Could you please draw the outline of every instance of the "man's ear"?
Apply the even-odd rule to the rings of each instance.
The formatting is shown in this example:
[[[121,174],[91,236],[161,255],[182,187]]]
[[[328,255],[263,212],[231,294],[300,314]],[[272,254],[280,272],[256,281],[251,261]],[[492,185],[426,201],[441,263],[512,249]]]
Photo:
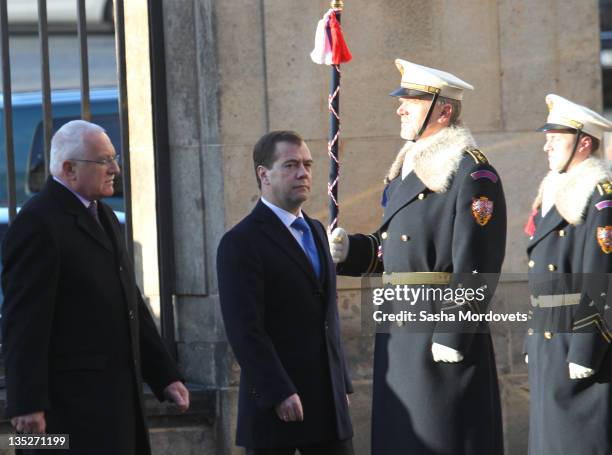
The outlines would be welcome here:
[[[579,141],[579,152],[585,154],[589,155],[588,154],[592,153],[593,143],[592,139],[590,136],[586,135],[582,135]]]
[[[66,160],[62,162],[62,168],[63,174],[69,177],[73,176],[75,172],[75,163],[69,160]]]
[[[262,186],[265,184],[269,184],[268,173],[268,169],[264,167],[266,166],[260,165],[257,168],[257,174],[262,185]]]
[[[439,122],[442,123],[449,122],[451,118],[453,111],[453,106],[447,103],[442,106],[442,109],[438,118]]]
[[[440,117],[441,117],[445,120],[450,120],[453,114],[453,105],[451,104],[445,104],[442,108],[442,112],[440,113]]]

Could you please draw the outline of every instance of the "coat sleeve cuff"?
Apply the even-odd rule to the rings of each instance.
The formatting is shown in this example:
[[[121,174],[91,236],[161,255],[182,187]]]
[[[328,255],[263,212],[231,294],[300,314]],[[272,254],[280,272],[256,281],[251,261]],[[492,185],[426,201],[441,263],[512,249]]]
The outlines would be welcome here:
[[[281,387],[277,389],[271,389],[264,391],[260,391],[255,387],[251,387],[250,392],[254,397],[258,406],[263,409],[272,409],[297,392],[297,391],[293,385],[288,385],[285,387]]]
[[[610,345],[602,336],[599,332],[593,332],[591,333],[574,333],[571,340],[569,350],[567,357],[567,362],[575,364],[598,371]]]

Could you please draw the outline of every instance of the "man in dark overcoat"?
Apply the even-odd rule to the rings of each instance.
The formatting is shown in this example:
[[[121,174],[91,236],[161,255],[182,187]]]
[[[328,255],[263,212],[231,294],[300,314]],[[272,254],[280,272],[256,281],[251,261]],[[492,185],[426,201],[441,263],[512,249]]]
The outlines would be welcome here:
[[[143,404],[142,383],[146,381],[160,400],[171,399],[183,410],[189,406],[189,392],[179,380],[180,376],[174,362],[163,345],[151,316],[136,285],[132,266],[124,245],[120,225],[113,211],[99,199],[113,195],[113,182],[119,172],[117,156],[110,140],[101,127],[80,119],[63,125],[52,138],[50,160],[51,176],[42,191],[26,203],[8,229],[2,245],[2,285],[4,296],[2,311],[2,345],[5,365],[7,396],[6,415],[19,433],[35,433],[70,434],[70,450],[56,453],[115,455],[150,454]],[[42,449],[43,454],[53,453]]]
[[[402,75],[401,86],[391,94],[400,99],[401,137],[407,141],[389,170],[383,195],[384,214],[379,228],[371,235],[349,235],[340,227],[332,233],[332,256],[338,264],[338,274],[358,276],[364,274],[384,271],[383,279],[395,285],[461,287],[465,277],[479,277],[469,282],[483,283],[479,288],[487,285],[483,274],[499,274],[504,256],[506,229],[506,212],[504,195],[499,175],[480,151],[468,129],[461,126],[459,120],[463,92],[474,87],[451,74],[399,59],[395,62]],[[455,324],[444,320],[422,322],[413,330],[414,324],[392,324],[384,334],[379,330],[375,338],[372,419],[372,453],[377,455],[396,454],[427,455],[501,455],[503,450],[499,391],[492,344],[486,323]],[[480,314],[486,309],[486,300],[479,305],[452,300],[443,302],[419,301],[411,308],[425,309],[426,314],[455,314],[468,311]],[[486,293],[489,299],[497,280],[495,276]]]
[[[529,454],[611,455],[612,451],[612,358],[609,310],[609,275],[612,271],[612,182],[608,164],[597,155],[604,131],[612,131],[612,123],[593,111],[554,94],[545,97],[550,111],[546,123],[539,131],[546,132],[545,150],[550,171],[542,181],[526,231],[530,237],[527,250],[529,259],[530,310],[533,316],[525,341],[525,352],[528,363],[531,396],[530,415]]]
[[[297,449],[303,455],[349,455],[353,454],[351,425],[347,396],[352,390],[341,339],[337,305],[335,268],[330,256],[325,231],[321,223],[308,217],[300,208],[310,195],[313,161],[308,147],[295,132],[276,131],[264,135],[254,147],[253,158],[257,181],[261,191],[261,198],[251,213],[225,234],[219,245],[217,260],[220,302],[228,338],[241,369],[237,425],[237,445],[245,447],[248,455],[293,455]]]

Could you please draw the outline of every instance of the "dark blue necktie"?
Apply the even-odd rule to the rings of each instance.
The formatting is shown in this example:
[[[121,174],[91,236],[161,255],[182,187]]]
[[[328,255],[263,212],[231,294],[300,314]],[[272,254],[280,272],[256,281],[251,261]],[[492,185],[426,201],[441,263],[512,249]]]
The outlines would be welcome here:
[[[317,277],[320,277],[320,266],[319,257],[318,253],[311,230],[309,226],[306,222],[304,218],[299,217],[290,225],[294,228],[302,233],[302,245],[314,269]]]

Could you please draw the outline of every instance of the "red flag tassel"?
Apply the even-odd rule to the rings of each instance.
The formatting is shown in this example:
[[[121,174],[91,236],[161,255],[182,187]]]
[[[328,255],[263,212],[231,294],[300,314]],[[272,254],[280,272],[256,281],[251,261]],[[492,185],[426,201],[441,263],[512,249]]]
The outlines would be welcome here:
[[[534,219],[538,212],[538,209],[533,209],[524,228],[524,232],[530,237],[534,235],[536,230],[536,228]]]
[[[332,40],[332,63],[336,65],[348,62],[353,58],[344,39],[341,26],[336,17],[335,11],[330,14],[328,25],[330,28]]]

